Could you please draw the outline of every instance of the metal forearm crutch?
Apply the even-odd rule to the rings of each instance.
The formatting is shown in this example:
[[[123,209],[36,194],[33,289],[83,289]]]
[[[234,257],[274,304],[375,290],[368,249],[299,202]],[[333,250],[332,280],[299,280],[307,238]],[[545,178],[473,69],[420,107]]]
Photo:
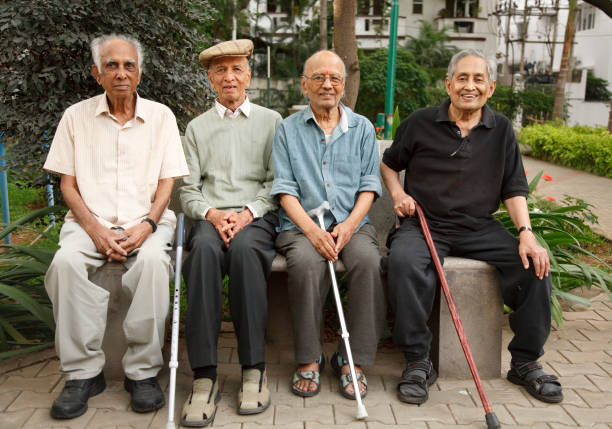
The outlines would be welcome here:
[[[344,342],[347,355],[357,403],[357,419],[365,419],[368,415],[365,407],[362,402],[361,395],[356,376],[349,340],[349,334],[346,327],[342,304],[336,279],[334,267],[332,262],[328,260],[328,265],[332,282],[333,289],[338,315],[341,327],[341,335]],[[324,212],[329,209],[329,203],[325,200],[320,206],[308,212],[309,217],[317,217],[320,227],[325,231],[324,220]]]
[[[485,418],[488,429],[496,429],[501,427],[498,419],[493,411],[484,391],[481,380],[470,349],[460,318],[453,299],[436,249],[424,214],[420,206],[415,202],[416,210],[422,231],[426,241],[440,281],[457,334],[478,392],[485,412]]]
[[[183,251],[183,245],[185,233],[184,228],[184,214],[180,213],[177,217],[176,238],[175,275],[173,306],[171,340],[171,353],[169,365],[170,373],[168,411],[168,420],[166,425],[166,429],[175,429],[174,416],[175,388],[176,384],[176,371],[178,367],[178,344],[179,324],[181,285],[181,270]]]

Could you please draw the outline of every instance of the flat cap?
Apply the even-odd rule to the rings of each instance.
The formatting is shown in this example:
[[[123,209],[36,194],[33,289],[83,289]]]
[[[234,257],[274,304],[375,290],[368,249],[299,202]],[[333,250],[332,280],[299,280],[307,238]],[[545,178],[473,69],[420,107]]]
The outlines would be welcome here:
[[[214,58],[228,56],[245,56],[249,60],[252,55],[254,47],[252,41],[247,39],[237,39],[239,40],[234,40],[222,42],[206,49],[199,54],[199,60],[203,67],[208,68],[211,62]]]

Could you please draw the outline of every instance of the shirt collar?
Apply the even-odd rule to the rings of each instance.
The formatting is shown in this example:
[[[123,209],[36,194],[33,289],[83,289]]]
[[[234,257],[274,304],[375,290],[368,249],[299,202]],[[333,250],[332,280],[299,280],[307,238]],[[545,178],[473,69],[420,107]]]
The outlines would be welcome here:
[[[228,108],[224,106],[215,98],[215,107],[221,119],[224,119],[226,116],[233,119],[237,117],[241,111],[248,119],[250,112],[250,103],[247,95],[244,101],[238,108],[233,111]]]
[[[107,94],[106,91],[100,97],[97,107],[96,106],[95,116],[99,116],[100,114],[105,113],[110,116],[111,115],[110,110],[108,104]],[[135,114],[134,117],[140,118],[144,122],[146,122],[147,116],[146,112],[143,106],[143,103],[140,102],[141,98],[136,92],[137,97],[136,100]]]
[[[482,116],[480,122],[487,128],[492,128],[496,125],[494,112],[486,103],[482,108]],[[435,120],[437,122],[452,122],[448,115],[448,111],[450,104],[450,98],[447,98],[443,103],[439,105],[437,114]]]
[[[345,134],[348,130],[349,126],[349,117],[348,108],[341,103],[339,103],[340,113],[340,119],[339,123],[341,131]],[[311,119],[316,123],[317,123],[316,119],[309,104],[304,111],[304,121],[306,122]]]

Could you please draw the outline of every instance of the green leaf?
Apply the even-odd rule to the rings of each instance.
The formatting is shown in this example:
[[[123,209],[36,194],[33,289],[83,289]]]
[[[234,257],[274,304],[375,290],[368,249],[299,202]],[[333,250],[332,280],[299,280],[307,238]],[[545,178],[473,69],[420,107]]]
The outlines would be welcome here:
[[[392,127],[392,139],[396,138],[395,137],[396,131],[399,126],[401,122],[399,112],[399,106],[396,106],[394,112]]]
[[[53,315],[51,309],[42,305],[37,302],[27,294],[15,287],[0,282],[0,294],[5,295],[21,304],[26,309],[44,323],[48,327],[53,330],[55,326]]]
[[[0,353],[0,360],[2,360],[16,357],[21,355],[45,349],[53,346],[55,344],[52,342],[48,342],[46,343],[40,344],[25,348],[14,350],[3,352]]]

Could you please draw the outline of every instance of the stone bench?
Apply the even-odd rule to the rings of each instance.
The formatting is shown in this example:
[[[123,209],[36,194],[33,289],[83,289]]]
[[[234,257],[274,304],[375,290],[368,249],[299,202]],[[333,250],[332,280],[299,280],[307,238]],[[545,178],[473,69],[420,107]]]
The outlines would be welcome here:
[[[503,321],[503,302],[495,268],[483,262],[461,258],[447,257],[444,264],[444,269],[481,377],[486,378],[499,377],[501,372],[501,332]],[[92,281],[108,290],[110,294],[107,325],[103,346],[106,356],[105,374],[108,378],[123,379],[121,360],[126,348],[122,325],[130,301],[121,291],[120,278],[126,268],[117,263],[108,263],[92,276]],[[437,296],[429,325],[434,333],[431,357],[441,377],[461,378],[466,379],[471,376],[456,334],[446,303]],[[287,278],[285,257],[277,255],[273,263],[268,290],[269,307],[267,340],[271,345],[290,345],[293,341],[286,286]],[[392,201],[384,188],[384,195],[375,202],[369,215],[377,231],[382,254],[386,253],[385,243],[387,234],[393,223]],[[173,192],[170,208],[180,213],[177,194]],[[338,273],[345,270],[343,264],[339,261],[335,268]],[[390,142],[380,141],[381,155]]]

